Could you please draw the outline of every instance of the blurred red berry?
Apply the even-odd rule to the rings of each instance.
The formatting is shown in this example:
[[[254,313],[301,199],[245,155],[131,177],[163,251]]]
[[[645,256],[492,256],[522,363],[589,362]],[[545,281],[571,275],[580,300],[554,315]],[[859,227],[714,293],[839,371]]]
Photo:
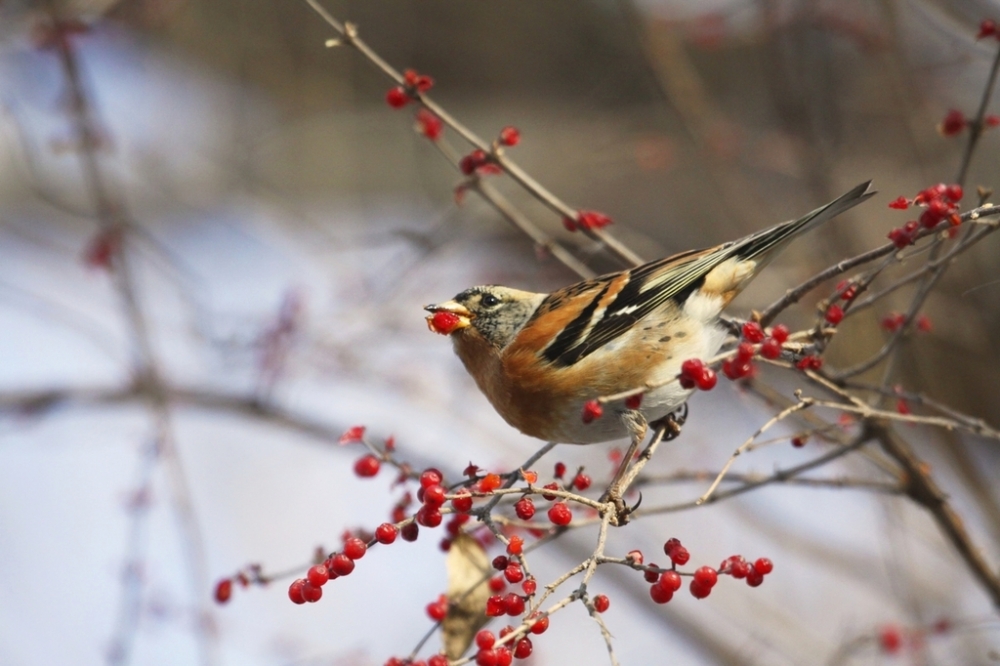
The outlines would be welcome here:
[[[216,601],[221,604],[225,604],[230,600],[232,593],[232,580],[227,578],[228,579],[223,579],[218,582],[215,588],[214,597]]]
[[[556,502],[548,511],[549,520],[554,524],[558,526],[566,526],[572,521],[572,513],[569,507],[563,502]]]
[[[381,462],[374,454],[368,454],[356,460],[354,467],[354,471],[357,476],[364,478],[368,478],[376,476],[380,469]]]
[[[398,109],[403,107],[410,101],[410,97],[402,87],[393,87],[386,94],[386,101],[390,107]]]
[[[976,37],[977,40],[992,36],[997,36],[997,26],[994,20],[990,19],[983,19],[979,26],[979,31]]]
[[[416,120],[421,133],[429,139],[433,141],[439,139],[443,131],[443,122],[437,115],[425,108],[421,108],[417,113]]]
[[[907,210],[910,204],[909,200],[902,196],[900,196],[887,204],[890,208],[898,210]]]
[[[938,126],[938,130],[944,137],[951,137],[957,135],[965,129],[968,121],[962,112],[956,109],[948,110],[948,112]]]
[[[603,409],[600,403],[595,400],[589,400],[584,405],[581,416],[583,423],[588,424],[601,417],[603,413]]]
[[[507,126],[502,129],[499,135],[499,140],[502,145],[512,147],[518,144],[520,140],[520,133],[518,129],[512,126]]]
[[[595,597],[593,601],[594,609],[599,613],[603,613],[609,609],[610,603],[609,598],[605,595],[602,594]]]

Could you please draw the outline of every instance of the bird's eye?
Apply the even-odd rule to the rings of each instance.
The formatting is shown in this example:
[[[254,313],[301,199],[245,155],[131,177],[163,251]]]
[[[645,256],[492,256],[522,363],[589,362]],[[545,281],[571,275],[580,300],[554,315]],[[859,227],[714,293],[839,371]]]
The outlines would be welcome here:
[[[500,303],[500,299],[494,295],[489,293],[487,293],[482,295],[480,302],[484,307],[494,307]]]

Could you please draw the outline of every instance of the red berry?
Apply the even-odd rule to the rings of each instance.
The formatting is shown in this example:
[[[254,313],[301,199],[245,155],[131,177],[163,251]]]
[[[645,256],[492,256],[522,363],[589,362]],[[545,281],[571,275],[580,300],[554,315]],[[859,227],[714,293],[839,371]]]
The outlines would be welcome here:
[[[916,325],[918,330],[922,332],[929,332],[933,330],[933,326],[932,322],[928,316],[924,315],[920,315],[917,320]]]
[[[578,490],[583,491],[590,487],[592,481],[589,475],[585,474],[581,472],[577,474],[573,481],[572,485]]]
[[[553,482],[543,486],[544,489],[553,490],[557,490],[559,487],[558,483]],[[554,500],[556,496],[551,494],[543,493],[542,495],[543,499],[550,501]]]
[[[516,515],[523,520],[530,520],[533,516],[535,512],[535,508],[532,500],[528,497],[523,497],[515,503],[514,507]]]
[[[902,634],[898,627],[890,625],[880,628],[879,635],[879,643],[882,650],[889,654],[893,654],[899,651],[902,646]]]
[[[601,594],[596,596],[593,601],[594,609],[599,613],[603,613],[608,610],[610,603],[609,598],[605,595]]]
[[[301,594],[304,601],[311,603],[315,603],[321,598],[323,593],[321,588],[313,585],[307,581],[302,586]]]
[[[835,305],[830,305],[825,314],[826,321],[832,325],[837,326],[843,319],[845,314],[842,308],[838,305],[834,304]]]
[[[437,654],[430,657],[427,662],[427,666],[448,666],[448,661],[447,657],[441,654]]]
[[[379,471],[381,462],[374,454],[368,454],[356,460],[354,467],[354,471],[356,475],[363,478],[376,476]]]
[[[741,557],[733,562],[731,559],[730,574],[736,579],[741,579],[745,578],[749,575],[751,568],[749,564]]]
[[[753,365],[749,362],[741,362],[737,359],[730,358],[723,362],[722,369],[727,378],[734,381],[748,376],[753,373]]]
[[[815,355],[807,355],[801,359],[796,363],[796,367],[800,370],[819,370],[822,366],[823,362],[821,358]]]
[[[603,413],[603,409],[600,403],[595,400],[589,400],[584,404],[581,417],[584,424],[588,424],[601,417]]]
[[[443,517],[439,509],[427,505],[425,505],[418,510],[415,516],[416,522],[425,527],[433,528],[439,526],[442,521]]]
[[[881,327],[888,332],[895,332],[904,326],[906,322],[906,316],[900,313],[891,313],[883,317],[880,323]]]
[[[715,371],[710,368],[705,368],[702,373],[698,377],[696,381],[699,389],[705,391],[710,390],[716,386],[717,382],[717,375]]]
[[[504,645],[493,648],[496,655],[496,666],[510,666],[512,662],[513,658],[509,648],[505,645]]]
[[[498,474],[490,473],[483,477],[479,482],[477,488],[479,492],[488,493],[498,489],[502,484],[502,479]]]
[[[428,506],[439,507],[444,504],[446,491],[441,485],[435,484],[424,489],[423,500],[424,504]]]
[[[514,593],[509,593],[505,599],[507,614],[511,616],[518,616],[524,613],[525,607],[524,598]]]
[[[523,548],[523,539],[519,536],[515,535],[510,537],[507,547],[507,552],[511,555],[521,555]]]
[[[753,358],[755,351],[754,345],[747,342],[743,342],[738,345],[735,357],[735,359],[741,362],[745,362],[749,361]]]
[[[476,666],[498,666],[498,663],[496,653],[493,649],[487,649],[485,650],[480,650],[476,655],[475,660]]]
[[[503,555],[499,555],[493,559],[492,563],[492,567],[497,570],[501,571],[505,569],[508,565],[509,561],[507,557]]]
[[[512,126],[507,126],[502,129],[499,135],[500,144],[507,146],[516,146],[520,140],[520,133],[518,129]]]
[[[703,599],[710,595],[711,591],[711,587],[705,585],[696,580],[692,580],[690,584],[689,589],[692,595],[693,596],[698,599]]]
[[[654,583],[658,581],[661,575],[655,571],[654,571],[648,569],[644,571],[644,578],[647,582]],[[659,566],[652,562],[649,566],[652,568],[657,568]]]
[[[682,363],[681,364],[681,377],[687,377],[693,381],[696,381],[697,379],[705,369],[705,364],[701,362],[701,359],[695,358],[690,358]]]
[[[758,558],[754,563],[754,569],[762,575],[767,575],[773,571],[773,564],[771,560],[767,558]]]
[[[232,592],[232,579],[222,579],[217,583],[214,594],[215,601],[221,604],[227,603],[230,600]]]
[[[963,113],[956,109],[951,109],[938,126],[938,130],[944,137],[952,137],[964,130],[968,122]]]
[[[497,593],[501,592],[505,590],[507,585],[504,579],[499,576],[497,576],[490,579],[489,586],[491,591]]]
[[[522,584],[522,589],[527,596],[531,596],[535,594],[537,590],[537,581],[533,578],[527,578]]]
[[[679,590],[682,584],[681,576],[675,571],[665,571],[660,577],[657,584],[673,592],[675,592]]]
[[[303,589],[306,584],[306,581],[302,579],[296,579],[290,586],[288,592],[289,597],[294,604],[305,604],[305,598],[303,594]]]
[[[845,301],[853,300],[857,296],[858,290],[858,285],[856,284],[845,281],[841,281],[837,286],[836,291],[839,298]]]
[[[686,548],[682,546],[679,546],[670,553],[670,557],[674,564],[682,566],[688,562],[690,558],[690,554]]]
[[[481,650],[489,649],[493,647],[496,641],[495,635],[490,631],[486,629],[482,629],[475,635],[475,640],[477,647]]]
[[[394,525],[390,523],[383,523],[376,528],[375,534],[377,542],[387,545],[393,543],[399,534],[399,529]]]
[[[452,506],[457,512],[465,513],[471,510],[473,505],[473,500],[468,489],[466,488],[462,488],[457,491],[456,495],[460,495],[452,500]]]
[[[643,398],[644,393],[637,393],[630,396],[625,399],[625,408],[632,410],[637,410],[640,408]]]
[[[504,576],[509,583],[515,584],[521,582],[524,578],[524,572],[520,565],[516,563],[510,563],[504,570]]]
[[[678,538],[670,538],[665,542],[663,548],[666,555],[670,556],[671,552],[682,545]]]
[[[798,435],[793,437],[791,441],[792,445],[796,448],[800,448],[804,447],[808,440],[808,436],[802,435]]]
[[[443,122],[439,117],[425,108],[421,108],[417,113],[416,118],[421,133],[432,141],[438,140],[443,132]]]
[[[952,184],[947,187],[944,196],[952,202],[956,203],[962,199],[964,194],[962,186],[958,184]]]
[[[653,601],[658,604],[664,604],[668,602],[672,599],[673,593],[672,591],[657,584],[655,584],[650,587],[650,595]]]
[[[626,560],[627,560],[634,564],[639,565],[643,564],[644,558],[642,552],[639,550],[631,550],[626,556]]]
[[[997,25],[992,19],[983,19],[979,26],[979,32],[976,37],[977,40],[987,37],[997,35]]]
[[[554,524],[558,526],[566,526],[572,521],[572,513],[569,507],[563,502],[556,502],[548,511],[549,520]]]
[[[308,570],[307,574],[307,578],[310,584],[317,587],[323,586],[331,578],[327,569],[324,565],[315,565]]]
[[[1000,125],[1000,115],[991,114],[986,116],[984,120],[985,124],[988,128],[994,128]]]
[[[425,610],[429,617],[436,622],[440,622],[447,616],[448,604],[447,598],[443,595],[441,595],[438,600],[427,605]]]
[[[353,426],[346,431],[340,436],[339,441],[341,445],[350,443],[363,441],[364,434],[366,430],[366,426]]]
[[[443,484],[443,476],[441,472],[434,468],[426,468],[421,474],[419,480],[421,488],[426,489],[432,486]]]
[[[909,200],[902,196],[900,196],[888,204],[890,208],[898,210],[906,210],[909,206]]]
[[[749,342],[754,344],[762,342],[765,336],[763,329],[758,322],[750,321],[744,324],[742,328],[742,337]]]
[[[769,338],[760,346],[760,354],[765,358],[773,360],[780,357],[782,350],[782,344],[773,338]]]
[[[788,340],[790,332],[786,325],[780,324],[775,326],[774,326],[771,332],[771,337],[780,344],[784,344]]]
[[[746,581],[748,585],[752,587],[756,587],[762,584],[763,580],[763,574],[756,570],[755,566],[750,565],[749,570],[746,576]]]
[[[486,614],[491,617],[497,617],[506,614],[507,609],[504,597],[497,595],[493,595],[487,600],[486,607]]]
[[[707,566],[703,566],[696,570],[694,577],[694,581],[708,588],[712,588],[717,583],[718,577],[716,570]]]
[[[345,576],[350,574],[355,568],[355,564],[353,560],[343,553],[338,553],[328,560],[331,564],[333,572],[339,576]]]
[[[599,229],[614,223],[609,217],[600,212],[594,211],[581,210],[577,212],[576,227],[584,229]]]
[[[386,94],[386,101],[390,107],[398,109],[403,107],[410,101],[410,97],[402,87],[393,87]]]
[[[401,535],[404,540],[410,542],[416,541],[419,535],[419,527],[416,522],[409,522],[401,528]]]
[[[558,479],[562,479],[566,472],[566,465],[561,462],[557,462],[554,467],[554,478]]]
[[[344,554],[352,560],[357,560],[363,558],[367,550],[367,543],[361,539],[353,536],[345,541],[343,549]]]
[[[545,632],[549,627],[549,618],[547,614],[534,622],[531,627],[530,632],[533,634],[539,635]]]
[[[533,645],[530,639],[525,637],[517,641],[514,651],[514,657],[518,659],[525,659],[531,655],[533,650]]]

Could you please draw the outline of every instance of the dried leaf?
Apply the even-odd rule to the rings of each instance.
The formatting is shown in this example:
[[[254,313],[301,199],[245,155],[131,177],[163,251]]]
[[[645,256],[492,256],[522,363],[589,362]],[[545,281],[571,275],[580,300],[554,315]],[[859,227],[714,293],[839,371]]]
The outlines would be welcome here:
[[[447,594],[450,604],[442,626],[442,642],[446,656],[451,660],[459,659],[472,642],[476,633],[488,620],[484,610],[489,594],[488,577],[491,570],[487,554],[476,539],[462,533],[453,540],[446,562],[449,579]]]

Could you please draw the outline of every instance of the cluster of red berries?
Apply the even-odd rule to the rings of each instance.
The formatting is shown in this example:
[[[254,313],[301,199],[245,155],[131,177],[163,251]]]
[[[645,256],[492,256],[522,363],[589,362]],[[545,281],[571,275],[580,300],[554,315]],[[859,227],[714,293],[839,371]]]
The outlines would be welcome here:
[[[390,89],[386,94],[386,102],[393,108],[401,108],[417,97],[421,93],[425,92],[432,88],[434,84],[434,80],[430,76],[422,75],[411,69],[404,71],[404,84]]]
[[[961,218],[957,213],[958,203],[963,197],[963,188],[958,184],[949,185],[939,183],[920,192],[911,201],[900,196],[889,204],[890,209],[905,210],[911,204],[925,208],[918,220],[911,220],[901,227],[892,229],[887,236],[897,248],[902,249],[914,243],[920,228],[933,229],[947,219],[952,226],[961,224]]]
[[[507,644],[501,645],[496,645],[497,639],[491,631],[484,629],[476,633],[475,642],[478,650],[475,657],[475,663],[479,666],[510,666],[514,658],[524,659],[531,655],[533,648],[530,638],[524,637],[518,639],[512,650]],[[500,633],[500,638],[503,639],[514,631],[513,627],[506,627]]]
[[[605,214],[595,211],[585,210],[581,210],[576,213],[576,218],[566,217],[563,218],[563,224],[566,229],[571,232],[575,232],[579,230],[594,230],[603,228],[613,223],[613,220]]]
[[[898,312],[892,312],[883,317],[880,322],[880,326],[886,331],[891,333],[900,330],[906,323],[906,315]],[[921,332],[929,332],[933,329],[933,325],[929,317],[925,315],[920,315],[916,321],[917,330]]]
[[[795,367],[801,371],[810,370],[817,371],[822,368],[823,363],[823,359],[817,355],[811,354],[803,357],[796,362]]]
[[[773,360],[781,356],[783,344],[788,340],[790,334],[789,330],[785,325],[779,324],[772,328],[768,336],[758,322],[749,321],[744,324],[741,331],[743,339],[752,344],[760,344],[759,352],[762,357]]]
[[[768,558],[761,558],[751,564],[743,556],[735,555],[724,560],[718,569],[707,566],[700,567],[693,573],[689,589],[693,597],[700,599],[706,598],[717,583],[719,575],[730,575],[737,579],[746,579],[750,587],[758,587],[762,582],[764,576],[773,570],[773,563]],[[661,573],[657,564],[651,564],[644,568],[644,576],[647,582],[651,583],[650,596],[655,603],[662,604],[669,602],[682,585],[682,578],[676,567],[685,565],[690,559],[690,554],[678,539],[671,538],[664,545],[664,552],[671,560],[672,568]],[[628,553],[626,559],[635,566],[644,564],[641,551],[635,550]]]
[[[707,366],[699,359],[689,359],[682,362],[679,380],[680,385],[686,389],[692,389],[697,388],[701,390],[708,391],[715,387],[717,380],[717,375],[713,369]]]
[[[352,537],[345,540],[342,552],[333,554],[322,563],[309,568],[305,579],[297,579],[290,585],[288,593],[290,599],[296,604],[313,603],[319,601],[323,594],[322,588],[328,581],[351,574],[355,567],[355,562],[364,556],[369,544],[357,537]]]
[[[481,175],[496,175],[502,172],[501,168],[496,163],[492,161],[487,153],[481,149],[475,149],[470,153],[462,157],[459,163],[459,169],[464,175],[469,176],[474,174]]]

